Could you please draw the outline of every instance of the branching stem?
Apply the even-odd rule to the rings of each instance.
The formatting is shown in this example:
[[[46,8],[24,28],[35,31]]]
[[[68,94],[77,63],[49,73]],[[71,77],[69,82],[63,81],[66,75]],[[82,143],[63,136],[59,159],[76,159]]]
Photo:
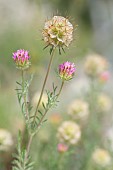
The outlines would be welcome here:
[[[46,109],[45,112],[41,118],[39,123],[37,127],[37,130],[39,128],[45,117],[45,116],[49,109]],[[57,95],[57,99],[55,100],[57,100],[62,90],[64,83],[64,82],[63,80],[59,91]]]
[[[29,155],[30,149],[30,148],[32,141],[34,135],[32,134],[31,134],[28,142],[27,149],[27,157]],[[45,117],[49,109],[46,109],[43,115],[40,120],[39,125],[38,123],[37,130],[39,128]],[[61,93],[64,83],[64,82],[63,80],[61,86],[57,95],[57,100],[58,98]]]

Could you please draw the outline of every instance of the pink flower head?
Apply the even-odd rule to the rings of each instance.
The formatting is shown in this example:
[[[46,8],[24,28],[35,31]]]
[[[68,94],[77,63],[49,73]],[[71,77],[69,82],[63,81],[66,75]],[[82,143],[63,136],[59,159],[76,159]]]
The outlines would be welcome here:
[[[63,153],[67,151],[68,150],[68,146],[64,144],[60,143],[59,143],[57,147],[58,151],[61,153]]]
[[[59,74],[60,78],[67,81],[71,79],[72,79],[73,76],[76,69],[75,66],[75,64],[67,61],[68,62],[64,62],[64,63],[59,65]]]
[[[110,75],[109,71],[104,71],[106,72],[102,72],[100,75],[100,77],[99,77],[101,82],[105,82],[109,80],[110,76]]]
[[[16,64],[17,68],[22,69],[24,69],[28,68],[30,64],[29,59],[30,59],[29,52],[27,50],[21,49],[19,50],[17,50],[17,51],[13,53],[13,57],[14,61]]]

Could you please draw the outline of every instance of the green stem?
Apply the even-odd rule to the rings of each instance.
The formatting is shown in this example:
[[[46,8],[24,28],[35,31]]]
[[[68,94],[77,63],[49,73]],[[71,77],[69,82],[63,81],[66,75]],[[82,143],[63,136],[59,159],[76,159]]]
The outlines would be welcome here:
[[[24,70],[22,70],[22,88],[23,98],[25,106],[26,117],[28,121],[29,117],[29,114],[27,102],[26,97],[26,93],[24,92],[25,88],[24,90],[25,83],[24,76]]]
[[[41,101],[44,90],[48,76],[51,66],[54,55],[55,49],[55,47],[52,52],[51,56],[48,67],[46,75],[44,81],[41,92],[38,102],[36,108],[34,116],[33,123],[35,121],[38,109]]]
[[[59,153],[59,156],[57,164],[58,166],[58,170],[63,170],[64,168],[64,159],[65,153]]]
[[[28,157],[30,150],[30,148],[33,138],[34,135],[32,133],[29,138],[29,139],[26,151],[27,151],[26,154],[26,159]]]
[[[57,93],[57,98],[58,98],[61,92],[64,85],[64,80],[63,80],[58,94]]]

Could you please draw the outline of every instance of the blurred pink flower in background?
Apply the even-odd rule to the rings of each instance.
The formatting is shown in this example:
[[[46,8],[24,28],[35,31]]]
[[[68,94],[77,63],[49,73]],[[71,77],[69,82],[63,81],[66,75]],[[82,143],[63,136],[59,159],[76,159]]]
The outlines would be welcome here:
[[[110,72],[108,71],[104,71],[106,72],[102,72],[99,77],[99,78],[101,82],[105,82],[109,80],[110,78]]]
[[[67,151],[68,150],[68,146],[62,143],[59,143],[57,147],[58,151],[61,153],[63,153]]]

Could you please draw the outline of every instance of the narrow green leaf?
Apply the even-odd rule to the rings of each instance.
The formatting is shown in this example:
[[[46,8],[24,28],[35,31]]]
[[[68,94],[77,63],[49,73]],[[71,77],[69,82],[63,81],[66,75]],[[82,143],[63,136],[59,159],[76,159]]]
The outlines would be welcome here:
[[[21,86],[22,86],[22,84],[16,81],[17,84]]]

